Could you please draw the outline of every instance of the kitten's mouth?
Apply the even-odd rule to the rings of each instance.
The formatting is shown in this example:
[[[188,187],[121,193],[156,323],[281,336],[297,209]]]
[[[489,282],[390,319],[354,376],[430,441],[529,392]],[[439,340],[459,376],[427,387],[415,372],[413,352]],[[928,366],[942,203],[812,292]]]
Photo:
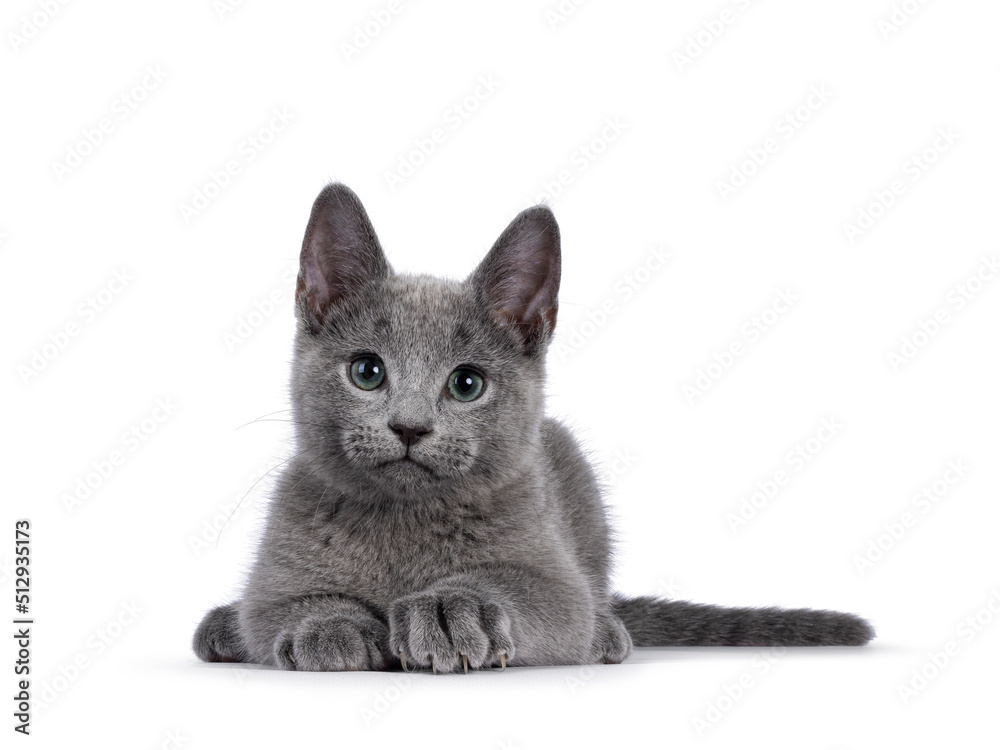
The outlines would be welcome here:
[[[424,464],[414,459],[407,453],[404,457],[397,459],[384,462],[382,465],[398,465],[410,468],[416,468],[421,470],[432,476],[436,476],[434,471]]]

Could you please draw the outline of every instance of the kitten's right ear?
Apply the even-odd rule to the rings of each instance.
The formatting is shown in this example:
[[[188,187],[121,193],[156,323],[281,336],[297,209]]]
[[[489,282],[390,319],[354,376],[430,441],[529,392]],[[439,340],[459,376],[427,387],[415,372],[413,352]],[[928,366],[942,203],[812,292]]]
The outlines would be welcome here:
[[[302,245],[296,291],[296,302],[299,313],[312,333],[320,330],[332,309],[345,297],[357,291],[369,283],[389,276],[391,269],[362,203],[354,192],[341,183],[331,183],[322,190],[314,202]]]

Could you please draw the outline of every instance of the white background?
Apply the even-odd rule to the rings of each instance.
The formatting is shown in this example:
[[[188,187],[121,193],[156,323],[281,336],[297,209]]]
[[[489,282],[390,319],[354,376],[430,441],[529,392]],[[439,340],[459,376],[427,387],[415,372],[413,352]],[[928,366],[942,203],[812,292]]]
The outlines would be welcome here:
[[[3,9],[0,253],[5,500],[4,611],[13,614],[13,521],[32,519],[33,744],[51,749],[90,741],[121,748],[386,745],[518,748],[619,746],[724,747],[738,743],[847,748],[956,745],[995,736],[998,576],[998,279],[970,282],[996,254],[1000,115],[995,2],[644,2],[530,3],[388,2],[330,4],[250,0],[228,11],[221,3],[15,2]],[[274,475],[250,485],[289,454],[287,423],[254,420],[286,408],[294,270],[311,199],[328,179],[343,180],[361,195],[395,269],[464,278],[519,209],[545,197],[561,223],[564,252],[560,320],[549,362],[549,411],[570,421],[603,472],[618,538],[616,585],[622,590],[730,604],[835,607],[871,618],[879,638],[866,649],[799,650],[764,657],[758,649],[646,649],[621,666],[526,669],[461,676],[296,673],[199,663],[189,651],[190,635],[206,609],[238,595]],[[735,531],[726,520],[749,494],[782,470],[789,480]],[[684,392],[735,341],[744,349],[696,398]],[[743,332],[786,289],[796,298],[755,341]],[[923,345],[903,365],[889,361],[913,335]],[[936,675],[928,656],[955,641],[949,661]],[[810,443],[826,418],[840,425],[831,440]],[[848,236],[861,211],[878,216],[860,236]],[[212,178],[232,160],[239,171],[216,190]],[[947,317],[930,338],[920,328],[941,309]],[[857,561],[882,543],[882,558],[860,569]],[[907,697],[914,668],[932,675]],[[94,476],[114,452],[121,458],[108,477]],[[244,495],[243,505],[218,540],[217,529]],[[933,506],[913,499],[938,482]],[[944,484],[949,461],[969,468]],[[671,256],[649,271],[652,247]],[[429,157],[417,148],[441,128]],[[721,195],[735,171],[746,183]],[[802,444],[809,462],[786,460]],[[210,198],[190,216],[198,190]],[[15,690],[8,662],[4,695]]]

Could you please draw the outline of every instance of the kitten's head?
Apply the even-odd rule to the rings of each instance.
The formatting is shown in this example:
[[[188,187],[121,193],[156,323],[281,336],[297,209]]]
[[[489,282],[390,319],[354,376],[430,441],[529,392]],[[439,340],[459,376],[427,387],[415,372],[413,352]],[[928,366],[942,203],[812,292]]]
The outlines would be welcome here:
[[[543,415],[544,355],[555,325],[560,268],[559,230],[552,212],[540,206],[524,210],[508,226],[475,271],[464,282],[393,273],[361,202],[347,186],[331,183],[316,198],[303,241],[295,300],[300,324],[293,366],[292,397],[300,450],[304,450],[314,470],[377,498],[400,497],[509,480],[538,448],[538,429]]]

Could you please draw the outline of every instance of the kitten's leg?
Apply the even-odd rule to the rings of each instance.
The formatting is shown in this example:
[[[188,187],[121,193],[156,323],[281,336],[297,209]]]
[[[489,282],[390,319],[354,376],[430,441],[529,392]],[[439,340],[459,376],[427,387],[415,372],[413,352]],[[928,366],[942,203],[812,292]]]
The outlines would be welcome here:
[[[422,591],[399,598],[389,608],[390,650],[406,663],[445,672],[501,665],[577,664],[592,661],[591,650],[595,632],[594,603],[584,580],[575,581],[555,580],[528,568],[510,565],[483,567],[474,572],[448,576]]]
[[[217,607],[210,611],[203,619],[195,633],[192,645],[195,654],[202,660],[208,662],[243,662],[248,661],[246,650],[239,631],[239,623],[237,607],[231,604]]]
[[[259,661],[291,670],[314,671],[377,670],[385,669],[396,660],[388,653],[388,629],[386,623],[370,608],[353,598],[337,595],[313,595],[272,601],[256,601],[244,607],[241,626]]]

